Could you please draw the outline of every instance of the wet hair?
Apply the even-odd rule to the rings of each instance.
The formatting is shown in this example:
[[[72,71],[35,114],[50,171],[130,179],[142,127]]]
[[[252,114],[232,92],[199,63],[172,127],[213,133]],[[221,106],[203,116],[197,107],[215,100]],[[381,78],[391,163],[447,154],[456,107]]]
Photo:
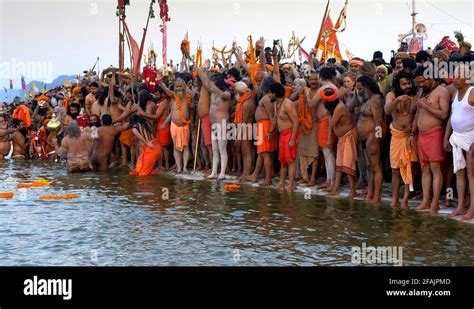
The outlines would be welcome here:
[[[240,81],[242,79],[241,76],[240,72],[236,68],[232,68],[228,70],[227,73],[228,74],[235,78],[237,80],[235,81]]]
[[[102,122],[104,126],[108,126],[112,125],[112,118],[110,114],[103,114],[101,118]]]
[[[76,121],[72,121],[65,130],[64,135],[64,136],[68,136],[71,138],[78,139],[81,135],[81,131],[79,126]]]
[[[148,90],[141,90],[139,93],[139,105],[142,110],[146,110],[147,103],[153,99],[151,95]]]
[[[91,87],[95,87],[98,88],[99,86],[97,82],[92,82],[88,85]]]
[[[270,92],[270,86],[277,82],[270,76],[264,77],[260,85],[261,92],[264,94],[266,94]]]
[[[81,107],[78,103],[74,103],[74,102],[68,105],[67,111],[67,115],[71,116],[72,118],[71,109],[72,108],[76,108],[78,112],[78,115],[81,109]]]
[[[177,80],[179,78],[183,80],[185,83],[186,85],[191,79],[192,81],[192,75],[190,73],[186,73],[182,72],[184,73],[178,73],[176,76]]]
[[[149,123],[145,118],[140,116],[136,114],[132,114],[129,118],[129,123],[130,127],[138,129],[141,127],[142,131],[146,134],[148,135],[148,139],[152,139],[154,135],[154,134],[153,130]]]
[[[98,97],[98,101],[99,105],[104,105],[105,101],[108,96],[109,87],[105,87],[102,91]],[[122,97],[121,96],[121,93],[117,90],[119,89],[114,89],[114,96],[118,98]],[[108,106],[112,105],[111,104],[110,100],[108,103]]]
[[[373,93],[382,95],[383,96],[378,85],[375,81],[375,80],[367,76],[360,76],[357,80],[357,82],[359,82],[366,88]]]
[[[225,82],[225,78],[223,74],[221,73],[217,73],[213,75],[212,74],[211,81],[222,91],[227,91],[227,85]]]
[[[416,69],[416,61],[411,58],[406,58],[402,59],[402,65],[404,69],[410,69],[408,70],[412,71]]]
[[[323,101],[323,104],[328,111],[331,116],[332,116],[336,107],[339,102],[339,101],[337,98],[333,101]],[[330,96],[334,95],[335,91],[332,87],[328,87],[324,89],[324,95],[326,96]]]
[[[284,98],[285,96],[285,89],[283,85],[279,83],[275,82],[273,82],[273,83],[269,85],[269,89],[268,92],[271,93],[275,94],[275,96],[277,99]]]
[[[401,89],[400,84],[401,79],[404,78],[412,82],[412,90],[410,94],[410,95],[414,95],[416,91],[413,81],[413,74],[409,72],[402,70],[394,76],[392,84],[392,89],[396,97],[398,97],[405,94],[405,92]]]
[[[416,63],[421,63],[423,61],[429,61],[431,60],[431,56],[426,52],[427,51],[421,50],[416,55],[415,59]]]
[[[331,80],[337,75],[335,69],[330,67],[321,67],[319,71],[319,78],[322,80]]]
[[[373,54],[373,59],[383,59],[383,53],[380,51],[375,51]]]

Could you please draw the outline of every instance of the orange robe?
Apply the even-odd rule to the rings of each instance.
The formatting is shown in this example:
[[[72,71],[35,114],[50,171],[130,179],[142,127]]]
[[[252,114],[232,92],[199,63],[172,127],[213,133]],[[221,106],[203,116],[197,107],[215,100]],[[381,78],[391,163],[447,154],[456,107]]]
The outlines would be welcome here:
[[[298,147],[298,133],[295,139],[295,143],[294,147],[290,150],[289,143],[290,142],[292,135],[292,129],[289,129],[282,132],[280,132],[279,147],[279,160],[281,164],[282,168],[288,166],[288,164],[293,163],[296,159],[296,155]]]
[[[277,148],[277,143],[276,136],[273,136],[270,140],[267,138],[269,131],[270,133],[271,124],[270,120],[266,119],[262,120],[257,121],[257,153],[259,154],[265,152],[272,152],[276,150]]]
[[[355,127],[349,131],[339,139],[337,146],[336,167],[336,171],[345,173],[349,175],[356,176],[357,151],[356,143],[357,139],[357,130]]]
[[[120,140],[121,142],[129,147],[133,146],[134,144],[134,135],[132,131],[132,129],[128,129],[124,131],[123,131],[120,136]]]
[[[189,142],[188,140],[189,134],[189,125],[183,126],[184,127],[179,127],[172,122],[171,121],[170,132],[171,130],[171,135],[173,139],[175,144],[174,145],[176,150],[180,151],[184,151],[184,147],[188,146]]]
[[[321,148],[328,148],[328,137],[329,123],[329,119],[328,117],[324,117],[318,121],[318,132],[317,130],[318,136],[318,143]]]
[[[130,172],[130,175],[139,176],[145,176],[154,174],[154,167],[161,154],[161,145],[155,145],[155,148],[151,148],[146,145],[142,145],[141,152],[137,160],[137,163],[134,170]]]
[[[415,146],[410,146],[408,142],[410,135],[409,133],[398,130],[394,128],[392,123],[390,127],[392,135],[390,147],[390,158],[391,168],[400,170],[400,173],[404,183],[407,185],[413,184],[412,172],[411,167],[411,162],[417,162],[417,156]]]

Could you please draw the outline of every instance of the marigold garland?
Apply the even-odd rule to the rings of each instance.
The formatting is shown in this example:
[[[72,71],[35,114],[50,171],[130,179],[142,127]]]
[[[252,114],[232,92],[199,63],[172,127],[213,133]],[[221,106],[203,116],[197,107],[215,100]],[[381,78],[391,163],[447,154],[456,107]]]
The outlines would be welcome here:
[[[243,116],[242,112],[243,108],[243,104],[250,98],[251,94],[251,92],[250,91],[246,91],[241,97],[239,100],[238,104],[237,102],[234,118],[234,123],[242,123],[243,121]]]
[[[185,118],[183,108],[181,103],[181,99],[179,95],[175,95],[175,100],[178,112],[178,114],[182,123],[186,125],[188,125],[192,122],[191,121]]]
[[[14,195],[14,193],[12,192],[3,192],[5,193],[0,193],[0,198],[7,199],[11,199]]]
[[[311,111],[307,105],[305,103],[305,98],[304,93],[303,93],[299,95],[298,102],[298,117],[299,121],[302,125],[303,130],[304,134],[310,134],[311,131],[313,127],[313,123],[312,118]]]
[[[75,194],[70,194],[66,195],[60,196],[55,195],[47,196],[40,196],[39,199],[42,200],[64,200],[75,199],[79,199],[79,195]]]
[[[44,179],[40,179],[40,180],[33,181],[32,183],[19,183],[17,184],[17,188],[24,188],[41,187],[47,186],[51,183],[49,181]]]
[[[224,190],[229,191],[238,191],[240,189],[240,185],[238,184],[225,184],[224,186]]]

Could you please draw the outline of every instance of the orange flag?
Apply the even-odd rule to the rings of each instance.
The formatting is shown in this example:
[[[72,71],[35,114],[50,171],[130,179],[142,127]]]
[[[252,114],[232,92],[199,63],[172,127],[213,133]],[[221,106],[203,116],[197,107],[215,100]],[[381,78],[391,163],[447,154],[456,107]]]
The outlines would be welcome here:
[[[342,60],[342,58],[336,33],[337,32],[333,31],[334,27],[331,19],[329,15],[328,15],[324,23],[322,31],[320,40],[318,44],[318,50],[322,51],[323,56],[326,60],[329,58],[335,58],[337,62]]]
[[[138,76],[140,69],[140,63],[141,59],[140,50],[139,46],[135,40],[132,36],[126,23],[123,19],[123,24],[129,41],[133,60],[133,74],[136,78]]]

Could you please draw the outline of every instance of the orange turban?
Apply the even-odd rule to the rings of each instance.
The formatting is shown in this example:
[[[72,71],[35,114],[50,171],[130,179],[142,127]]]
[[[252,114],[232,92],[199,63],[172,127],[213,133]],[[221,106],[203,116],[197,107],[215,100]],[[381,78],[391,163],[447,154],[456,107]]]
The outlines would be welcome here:
[[[75,95],[80,92],[82,88],[78,86],[74,88],[73,89],[72,91],[73,95]]]
[[[49,102],[50,100],[51,99],[47,96],[43,94],[41,95],[35,99],[37,102],[44,101]]]

